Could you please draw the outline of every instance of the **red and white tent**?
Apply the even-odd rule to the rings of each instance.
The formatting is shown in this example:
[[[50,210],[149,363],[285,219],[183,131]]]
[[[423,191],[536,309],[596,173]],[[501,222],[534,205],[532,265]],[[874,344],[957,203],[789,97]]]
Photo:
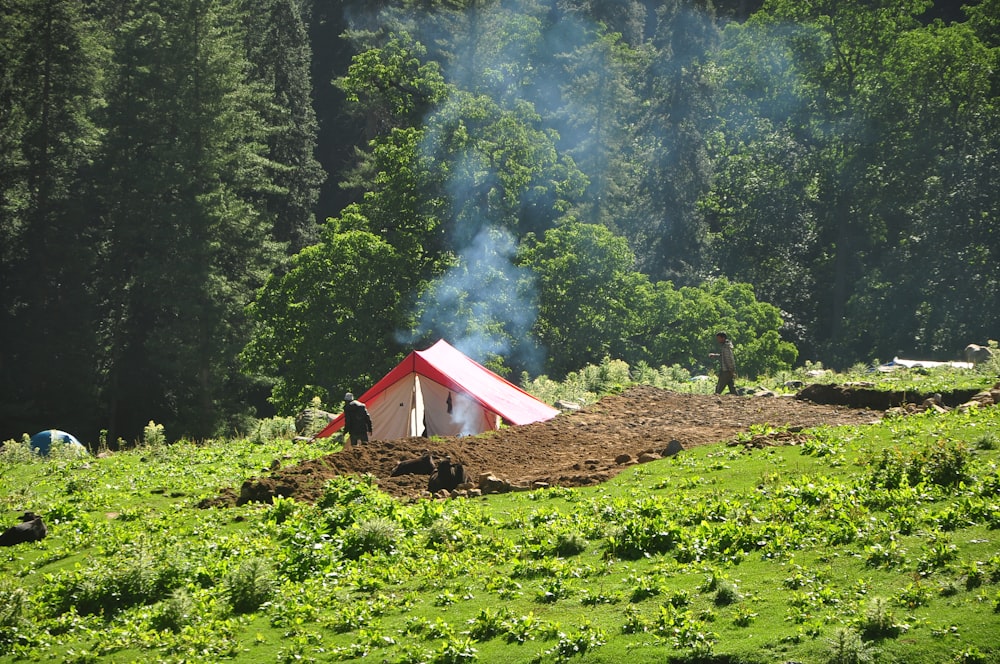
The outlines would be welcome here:
[[[475,434],[499,428],[501,421],[514,426],[551,419],[559,412],[466,356],[445,341],[440,340],[425,351],[413,351],[395,368],[358,398],[366,404],[373,420],[372,440],[389,440],[422,435],[454,436]],[[316,437],[327,437],[343,428],[343,414],[339,414]]]

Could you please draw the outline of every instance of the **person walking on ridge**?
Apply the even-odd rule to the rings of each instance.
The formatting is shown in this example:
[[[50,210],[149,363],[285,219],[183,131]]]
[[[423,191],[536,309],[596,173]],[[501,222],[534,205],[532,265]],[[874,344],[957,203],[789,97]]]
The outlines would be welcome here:
[[[717,332],[716,339],[720,347],[720,353],[709,353],[709,358],[719,358],[720,366],[715,394],[720,395],[727,386],[731,394],[737,394],[735,384],[736,369],[733,345],[725,332]]]

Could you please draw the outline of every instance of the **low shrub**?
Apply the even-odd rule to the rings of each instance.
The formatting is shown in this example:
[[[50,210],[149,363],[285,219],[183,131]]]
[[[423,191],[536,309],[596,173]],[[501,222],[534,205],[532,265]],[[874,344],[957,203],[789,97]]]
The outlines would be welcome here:
[[[180,632],[183,628],[193,623],[196,614],[197,606],[191,594],[187,589],[182,587],[174,590],[170,597],[165,600],[159,610],[153,615],[152,626],[156,629],[162,631]]]
[[[357,559],[366,553],[381,553],[390,554],[396,551],[400,534],[397,524],[389,519],[382,517],[376,517],[357,524],[346,532],[343,543],[342,552],[345,558]]]
[[[723,579],[718,582],[715,592],[714,600],[715,606],[727,606],[741,601],[742,597],[737,585],[732,581],[727,579]]]
[[[838,628],[828,642],[829,646],[827,664],[866,664],[875,660],[876,651],[873,645],[863,641],[860,634],[854,630],[847,628]]]
[[[225,577],[224,584],[224,590],[229,602],[232,612],[236,614],[248,614],[254,612],[267,602],[272,600],[277,588],[277,583],[273,569],[268,560],[258,557],[251,557],[242,562],[237,568]]]
[[[2,579],[0,583],[0,654],[6,653],[8,648],[17,641],[26,625],[25,609],[28,599],[28,594],[26,590],[7,579]]]

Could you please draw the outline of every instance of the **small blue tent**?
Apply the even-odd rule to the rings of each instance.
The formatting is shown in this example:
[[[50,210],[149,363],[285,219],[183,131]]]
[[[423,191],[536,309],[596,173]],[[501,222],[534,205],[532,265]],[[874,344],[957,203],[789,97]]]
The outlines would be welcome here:
[[[71,434],[59,430],[51,429],[38,432],[31,437],[30,445],[33,450],[37,450],[39,455],[44,456],[48,455],[52,447],[53,443],[66,445],[74,452],[79,455],[87,455],[88,453],[85,447],[81,444],[79,440]]]

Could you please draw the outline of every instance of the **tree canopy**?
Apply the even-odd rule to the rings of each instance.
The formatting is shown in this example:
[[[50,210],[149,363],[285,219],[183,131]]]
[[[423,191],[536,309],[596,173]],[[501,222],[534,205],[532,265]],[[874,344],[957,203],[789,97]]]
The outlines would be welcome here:
[[[564,375],[604,358],[705,370],[716,330],[730,333],[747,377],[810,360],[838,366],[902,356],[955,360],[966,343],[997,338],[1000,181],[1000,39],[1000,4],[994,0],[956,4],[928,0],[796,1],[358,0],[11,0],[0,15],[0,425],[5,437],[59,425],[87,436],[134,437],[153,418],[178,435],[207,436],[237,428],[254,415],[295,412],[315,396],[337,402],[342,391],[360,392],[412,348],[445,336],[500,372]]]

